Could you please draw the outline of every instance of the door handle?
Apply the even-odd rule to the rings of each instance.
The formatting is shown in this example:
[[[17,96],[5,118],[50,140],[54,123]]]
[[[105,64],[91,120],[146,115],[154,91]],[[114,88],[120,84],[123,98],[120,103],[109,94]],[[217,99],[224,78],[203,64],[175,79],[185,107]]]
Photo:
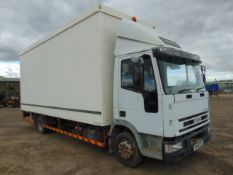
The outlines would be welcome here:
[[[119,116],[122,117],[126,117],[126,112],[124,111],[119,111]]]

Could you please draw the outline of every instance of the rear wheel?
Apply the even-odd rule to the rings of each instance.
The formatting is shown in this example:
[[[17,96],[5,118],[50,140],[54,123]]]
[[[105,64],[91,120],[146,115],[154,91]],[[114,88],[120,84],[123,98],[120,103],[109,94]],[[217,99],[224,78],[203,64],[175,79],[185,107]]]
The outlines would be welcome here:
[[[142,161],[142,157],[139,150],[136,142],[134,137],[131,133],[127,132],[123,132],[119,134],[116,137],[114,148],[114,151],[117,158],[120,162],[127,166],[131,167],[135,167],[139,165]]]
[[[44,129],[45,119],[44,121],[44,116],[40,115],[39,114],[36,118],[36,127],[39,132],[43,134],[47,133],[48,131],[45,127]]]

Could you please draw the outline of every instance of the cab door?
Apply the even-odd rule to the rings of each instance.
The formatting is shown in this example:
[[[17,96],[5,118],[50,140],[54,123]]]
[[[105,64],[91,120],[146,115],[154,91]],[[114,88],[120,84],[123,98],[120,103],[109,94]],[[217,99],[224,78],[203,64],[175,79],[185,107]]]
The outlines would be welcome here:
[[[153,57],[149,54],[143,54],[136,57],[132,55],[121,59],[119,66],[119,87],[118,91],[119,95],[118,108],[118,118],[122,120],[126,120],[132,124],[136,128],[138,132],[142,133],[151,134],[162,136],[163,134],[163,126],[161,100],[161,94],[157,87],[158,77],[158,70],[154,68],[156,68],[156,62]]]

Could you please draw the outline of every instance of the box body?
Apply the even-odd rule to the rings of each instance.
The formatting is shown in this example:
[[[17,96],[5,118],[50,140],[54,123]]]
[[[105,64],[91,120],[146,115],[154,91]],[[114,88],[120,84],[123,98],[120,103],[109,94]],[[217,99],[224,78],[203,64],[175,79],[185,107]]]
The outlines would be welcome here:
[[[21,108],[22,110],[56,117],[95,125],[102,126],[110,125],[112,121],[113,75],[114,57],[113,53],[115,45],[115,35],[118,22],[121,18],[107,14],[99,10],[97,10],[77,21],[73,25],[72,23],[60,31],[55,33],[36,43],[21,54]]]

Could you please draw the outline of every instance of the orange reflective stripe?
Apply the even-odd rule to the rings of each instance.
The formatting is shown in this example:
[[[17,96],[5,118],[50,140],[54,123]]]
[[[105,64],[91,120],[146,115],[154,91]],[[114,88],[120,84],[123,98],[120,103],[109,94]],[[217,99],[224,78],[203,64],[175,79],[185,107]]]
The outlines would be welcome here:
[[[62,134],[67,135],[71,137],[73,137],[77,139],[82,140],[89,143],[96,145],[100,147],[105,147],[105,144],[101,142],[91,139],[85,137],[80,135],[71,133],[60,129],[56,128],[46,125],[43,126],[46,128]]]

